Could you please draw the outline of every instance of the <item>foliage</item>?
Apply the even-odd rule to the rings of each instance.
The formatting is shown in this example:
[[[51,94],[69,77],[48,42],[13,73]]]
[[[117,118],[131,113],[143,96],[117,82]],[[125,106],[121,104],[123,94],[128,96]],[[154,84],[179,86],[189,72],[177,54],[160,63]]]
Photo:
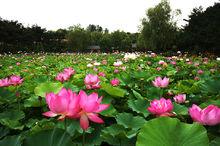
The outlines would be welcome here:
[[[220,107],[219,100],[220,96],[219,87],[220,86],[219,75],[220,68],[218,60],[211,58],[204,58],[200,56],[189,56],[187,53],[179,56],[168,57],[161,55],[152,56],[152,54],[146,53],[132,54],[116,53],[112,54],[100,53],[83,54],[77,53],[40,53],[29,55],[31,54],[2,55],[0,59],[0,80],[15,75],[20,75],[24,80],[22,84],[18,86],[0,87],[0,145],[59,145],[82,145],[83,137],[85,138],[85,145],[144,145],[161,145],[161,141],[168,145],[191,145],[195,144],[200,145],[214,145],[219,143],[219,125],[212,126],[195,123],[189,114],[189,109],[194,103],[203,109],[211,105]],[[99,113],[99,117],[105,122],[103,124],[95,123],[90,120],[89,129],[83,132],[78,118],[72,119],[67,118],[66,121],[57,120],[57,117],[52,118],[48,118],[43,115],[49,109],[44,95],[51,92],[58,93],[62,87],[71,90],[77,94],[82,90],[88,95],[94,92],[97,93],[103,104],[110,104],[109,108]],[[153,105],[152,101],[156,99],[161,99],[162,97],[167,100],[170,99],[170,106],[172,103],[172,109],[168,111],[171,118],[162,118],[146,110]],[[87,89],[84,80],[87,74],[100,75],[100,71],[105,75],[99,76],[100,88],[96,89]],[[66,68],[72,67],[75,70],[73,75],[63,82],[56,80],[56,76]],[[168,86],[163,88],[155,87],[152,82],[158,77],[165,77],[169,78],[169,82]],[[186,94],[186,99],[180,103],[176,103],[173,97],[179,94]],[[113,86],[110,81],[116,78],[120,81],[117,86]],[[123,63],[119,66],[114,66],[114,63],[120,60]],[[163,60],[164,64],[158,64]],[[117,68],[118,72],[114,72]]]
[[[142,23],[141,34],[139,38],[139,44],[140,44],[146,48],[152,49],[156,50],[157,49],[161,51],[164,49],[172,48],[173,45],[175,45],[177,30],[176,22],[173,22],[171,14],[171,9],[169,4],[167,0],[162,0],[160,3],[153,8],[148,9],[146,14],[148,18],[143,18]],[[180,10],[176,10],[176,11],[180,13]]]
[[[202,7],[196,8],[194,8],[190,16],[189,15],[189,20],[185,20],[189,23],[184,27],[184,31],[182,35],[183,40],[181,44],[182,44],[182,47],[193,49],[199,49],[199,51],[207,51],[207,49],[210,51],[219,52],[219,50],[217,50],[220,46],[220,42],[219,38],[220,34],[220,28],[218,27],[220,24],[220,3],[215,3],[214,6],[210,6],[205,10],[202,9]]]

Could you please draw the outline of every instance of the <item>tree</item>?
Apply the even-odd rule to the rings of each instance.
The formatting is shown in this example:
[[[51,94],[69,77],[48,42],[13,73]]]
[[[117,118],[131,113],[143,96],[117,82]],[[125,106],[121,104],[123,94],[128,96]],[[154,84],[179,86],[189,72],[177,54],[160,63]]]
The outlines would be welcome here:
[[[195,8],[194,8],[190,16],[189,17],[188,23],[184,28],[182,38],[183,42],[181,45],[185,48],[190,48],[191,50],[195,48],[198,49],[195,51],[216,51],[220,52],[220,50],[216,50],[220,48],[220,3],[215,3],[214,6],[208,7],[204,12],[202,8],[203,7]]]
[[[126,32],[117,30],[117,31],[112,32],[111,35],[111,39],[112,47],[114,47],[114,49],[121,50],[121,51],[125,51],[126,49],[130,49],[131,47],[132,42],[130,37],[128,32],[127,34]]]
[[[174,45],[176,40],[175,40],[177,33],[178,28],[177,30],[176,22],[172,21],[174,20],[174,15],[178,15],[181,13],[179,9],[173,12],[172,11],[169,4],[167,0],[162,0],[160,3],[153,8],[148,9],[146,13],[147,17],[142,20],[141,33],[139,37],[139,42],[138,44],[145,47],[145,48],[163,50],[169,48],[170,48]]]
[[[107,32],[103,34],[100,40],[100,46],[103,51],[110,51],[112,45],[111,42],[111,35]]]
[[[89,43],[89,36],[88,31],[84,30],[85,29],[80,26],[81,25],[76,25],[71,27],[70,27],[66,36],[67,42],[68,40],[68,45],[70,49],[75,49],[72,51],[82,51],[86,49],[88,47]]]
[[[101,26],[92,24],[88,24],[90,25],[86,28],[87,31],[94,32],[102,32],[103,30],[103,28]]]

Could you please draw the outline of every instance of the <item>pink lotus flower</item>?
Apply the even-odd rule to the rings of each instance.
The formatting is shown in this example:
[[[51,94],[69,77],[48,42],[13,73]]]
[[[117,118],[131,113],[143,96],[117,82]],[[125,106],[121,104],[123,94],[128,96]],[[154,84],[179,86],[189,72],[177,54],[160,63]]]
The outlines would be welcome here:
[[[119,71],[120,70],[116,69],[114,71],[115,74],[119,73]]]
[[[168,86],[169,82],[169,78],[164,77],[163,79],[160,77],[158,77],[152,82],[155,87],[157,87],[164,88]]]
[[[98,76],[97,75],[90,74],[86,75],[86,76],[84,80],[84,84],[85,83],[87,89],[96,89],[100,88],[100,83],[99,85],[100,81],[100,80]]]
[[[114,80],[113,78],[110,82],[112,86],[117,86],[121,83],[120,82],[116,77]]]
[[[113,65],[116,67],[118,67],[122,65],[123,64],[122,61],[117,61],[116,63],[115,61]]]
[[[4,78],[6,79],[1,79],[0,82],[0,87],[5,87],[10,86],[10,82],[8,78]]]
[[[167,60],[172,60],[172,57],[166,57]]]
[[[204,59],[203,57],[203,63],[207,64],[209,60],[206,56]]]
[[[19,62],[17,62],[16,65],[18,66],[22,63]]]
[[[198,70],[197,73],[199,74],[203,74],[203,70]]]
[[[109,104],[101,104],[102,98],[103,97],[98,98],[98,94],[97,93],[93,93],[87,96],[87,94],[83,91],[81,90],[79,93],[79,99],[80,99],[79,103],[81,110],[78,114],[78,117],[80,117],[80,125],[83,130],[87,130],[89,126],[89,120],[94,122],[97,123],[104,123],[104,122],[98,115],[98,113],[108,108],[109,106]],[[74,116],[73,118],[75,118]]]
[[[175,97],[173,97],[175,102],[181,104],[179,103],[184,103],[186,99],[186,94],[180,94],[176,95]]]
[[[104,72],[99,72],[98,75],[99,76],[105,77],[106,76]]]
[[[200,65],[197,61],[195,64],[194,62],[194,66],[197,67]]]
[[[94,71],[97,72],[98,72],[98,69],[97,68],[93,68]]]
[[[126,66],[122,66],[121,69],[124,71],[126,71]]]
[[[157,67],[156,70],[159,71],[163,69],[161,67]]]
[[[52,93],[46,94],[46,103],[47,103],[50,110],[50,111],[43,113],[44,116],[51,117],[59,116],[58,120],[62,120],[66,117],[72,117],[76,116],[80,109],[79,108],[79,97],[69,89],[62,88],[58,94],[57,94]]]
[[[18,85],[22,84],[23,80],[20,76],[15,75],[11,75],[13,76],[10,76],[9,80],[10,84],[15,86]]]
[[[70,76],[74,74],[75,74],[75,70],[70,67],[69,68],[65,68],[64,71],[64,73]]]
[[[194,104],[193,104],[191,108],[189,109],[189,113],[191,117],[193,120],[194,121],[199,123],[203,125],[209,125],[211,126],[216,125],[220,123],[220,108],[214,105],[210,105],[207,107],[203,109],[202,109],[198,106]]]
[[[75,74],[75,70],[70,67],[69,68],[65,68],[64,71],[58,74],[55,79],[61,82],[63,82],[69,80],[72,75]]]
[[[158,63],[158,64],[163,65],[165,62],[162,60],[161,59]]]
[[[156,57],[157,56],[156,53],[151,53],[151,55],[150,53],[151,57]]]
[[[169,63],[173,64],[171,65],[176,65],[176,61],[173,61]]]
[[[66,73],[65,73],[62,72],[58,74],[55,79],[61,82],[63,82],[69,80],[70,76]]]
[[[193,62],[192,61],[188,61],[187,64],[191,65]]]
[[[194,79],[195,80],[200,80],[200,78],[196,76]]]
[[[170,113],[173,109],[173,105],[170,99],[167,99],[167,100],[163,98],[159,99],[161,100],[154,99],[154,100],[150,102],[150,107],[147,108],[149,112],[157,116],[171,116],[174,114]]]
[[[102,60],[102,64],[105,65],[107,65],[107,60]]]

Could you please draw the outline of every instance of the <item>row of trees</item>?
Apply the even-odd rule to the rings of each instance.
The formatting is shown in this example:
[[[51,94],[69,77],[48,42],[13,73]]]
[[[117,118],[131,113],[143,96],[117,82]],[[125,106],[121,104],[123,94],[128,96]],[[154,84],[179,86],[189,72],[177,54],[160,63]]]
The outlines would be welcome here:
[[[166,0],[162,0],[159,4],[154,7],[147,10],[146,12],[146,16],[142,21],[139,33],[130,33],[119,30],[109,33],[108,29],[104,29],[100,26],[91,24],[87,28],[83,28],[79,25],[72,26],[67,29],[60,29],[56,31],[49,31],[36,25],[29,27],[25,27],[20,23],[16,21],[11,21],[0,19],[0,52],[16,52],[20,50],[30,52],[34,51],[35,52],[43,51],[52,52],[77,51],[87,51],[88,46],[100,46],[101,50],[106,52],[114,50],[129,51],[137,50],[141,51],[152,50],[160,51],[175,50],[191,50],[202,51],[206,50],[213,51],[218,51],[220,48],[220,3],[215,3],[215,5],[204,10],[200,7],[194,9],[189,17],[188,24],[182,28],[178,28],[175,19],[177,17],[181,14],[181,10],[171,10],[169,2]]]
[[[100,46],[102,52],[103,51],[122,50],[127,51],[132,48],[132,44],[137,42],[138,33],[131,33],[117,30],[111,33],[109,33],[108,29],[104,29],[100,26],[91,24],[86,29],[78,25],[72,26],[67,29],[60,29],[56,31],[49,31],[36,25],[29,27],[25,27],[20,23],[16,21],[11,21],[0,19],[0,52],[19,52],[17,51],[36,52],[42,51],[51,52],[55,52],[78,51],[83,52],[87,51],[88,46]]]
[[[45,31],[47,30],[40,27],[41,26],[34,25],[30,27],[25,27],[20,23],[16,21],[11,21],[0,19],[0,52],[12,52],[25,51],[29,52],[36,51],[34,52],[45,51],[60,51],[56,49],[58,48],[62,48],[66,46],[62,43],[62,42],[67,32],[66,30],[49,31]],[[51,48],[49,49],[44,49],[46,48]]]
[[[67,33],[66,38],[68,41],[68,48],[72,48],[75,50],[82,51],[89,46],[92,46],[99,45],[103,52],[104,51],[120,50],[129,51],[130,48],[131,50],[132,44],[133,44],[137,42],[138,33],[130,33],[118,30],[111,33],[109,33],[108,29],[103,30],[101,26],[97,25],[90,25],[85,29],[80,26],[81,25],[76,25],[74,26],[69,28]]]
[[[214,6],[209,7],[205,10],[202,9],[202,7],[194,8],[189,16],[189,20],[184,20],[188,22],[183,28],[177,28],[177,21],[174,20],[177,16],[181,14],[181,10],[176,10],[172,11],[169,4],[167,0],[162,0],[158,5],[153,8],[148,9],[146,15],[148,16],[142,20],[141,33],[138,40],[140,46],[157,50],[164,51],[171,50],[175,50],[175,49],[193,52],[200,52],[207,51],[216,53],[220,53],[220,3],[215,3]]]

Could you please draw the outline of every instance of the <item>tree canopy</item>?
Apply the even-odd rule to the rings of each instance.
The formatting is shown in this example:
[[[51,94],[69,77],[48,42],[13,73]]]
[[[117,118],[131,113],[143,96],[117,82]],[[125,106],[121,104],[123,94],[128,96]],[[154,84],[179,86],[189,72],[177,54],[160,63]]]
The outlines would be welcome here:
[[[194,8],[190,16],[189,17],[188,24],[184,27],[183,40],[184,40],[183,47],[187,47],[192,49],[196,49],[202,51],[208,50],[211,51],[216,51],[220,52],[216,49],[220,49],[220,3],[215,3],[215,5],[207,8],[205,11],[201,7],[197,8]]]
[[[169,2],[165,0],[162,0],[159,4],[154,7],[147,10],[146,15],[147,17],[142,20],[141,33],[139,37],[139,45],[146,48],[150,49],[159,50],[164,50],[172,47],[175,43],[178,29],[176,25],[176,22],[173,21],[173,17],[175,13],[177,15],[181,13],[180,10],[175,10],[173,13],[170,7]]]

